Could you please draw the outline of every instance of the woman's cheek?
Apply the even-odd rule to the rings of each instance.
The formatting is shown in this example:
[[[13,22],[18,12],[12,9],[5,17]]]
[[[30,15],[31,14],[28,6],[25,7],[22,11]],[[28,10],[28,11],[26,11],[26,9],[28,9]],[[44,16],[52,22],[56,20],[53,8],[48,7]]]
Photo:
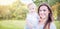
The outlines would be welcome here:
[[[47,11],[45,14],[45,17],[49,16],[48,15]]]

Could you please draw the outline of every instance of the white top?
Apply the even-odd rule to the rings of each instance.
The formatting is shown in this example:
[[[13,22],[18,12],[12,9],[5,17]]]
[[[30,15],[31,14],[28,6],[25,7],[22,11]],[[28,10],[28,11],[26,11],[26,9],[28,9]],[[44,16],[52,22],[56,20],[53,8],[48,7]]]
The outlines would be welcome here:
[[[50,23],[50,29],[56,29],[56,27],[54,23]],[[43,29],[44,25],[42,23],[39,27],[39,29]]]
[[[25,20],[30,21],[28,22],[35,26],[39,24],[38,23],[39,19],[38,21],[39,18],[37,13],[31,13],[27,14],[27,19]]]

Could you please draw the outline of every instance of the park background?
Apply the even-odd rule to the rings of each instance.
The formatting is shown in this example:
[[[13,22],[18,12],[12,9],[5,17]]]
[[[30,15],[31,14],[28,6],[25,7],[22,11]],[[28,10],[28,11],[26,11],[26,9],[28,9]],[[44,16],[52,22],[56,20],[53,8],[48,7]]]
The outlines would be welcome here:
[[[28,9],[26,4],[30,2],[31,1],[29,0],[0,0],[0,29],[24,29],[25,24],[26,14],[28,13]],[[35,3],[37,7],[38,9],[38,7],[41,3],[46,2],[50,5],[53,12],[54,20],[55,26],[56,24],[57,29],[60,29],[60,0],[30,0],[32,1],[34,2],[32,3]]]

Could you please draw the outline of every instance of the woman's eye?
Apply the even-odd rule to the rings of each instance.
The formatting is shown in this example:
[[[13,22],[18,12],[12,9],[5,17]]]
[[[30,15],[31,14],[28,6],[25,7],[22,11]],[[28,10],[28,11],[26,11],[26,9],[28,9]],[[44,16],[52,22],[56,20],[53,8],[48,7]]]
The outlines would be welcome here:
[[[42,10],[45,11],[47,10]]]

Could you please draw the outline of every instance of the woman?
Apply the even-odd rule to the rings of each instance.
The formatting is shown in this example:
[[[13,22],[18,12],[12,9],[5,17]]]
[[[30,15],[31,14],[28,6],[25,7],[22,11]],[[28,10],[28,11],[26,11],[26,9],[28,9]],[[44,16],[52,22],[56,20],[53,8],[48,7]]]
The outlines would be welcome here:
[[[38,13],[40,17],[39,22],[39,26],[38,24],[39,28],[40,29],[56,29],[56,27],[54,23],[53,24],[53,19],[52,12],[50,6],[49,7],[47,3],[44,3],[40,5],[38,9]]]

